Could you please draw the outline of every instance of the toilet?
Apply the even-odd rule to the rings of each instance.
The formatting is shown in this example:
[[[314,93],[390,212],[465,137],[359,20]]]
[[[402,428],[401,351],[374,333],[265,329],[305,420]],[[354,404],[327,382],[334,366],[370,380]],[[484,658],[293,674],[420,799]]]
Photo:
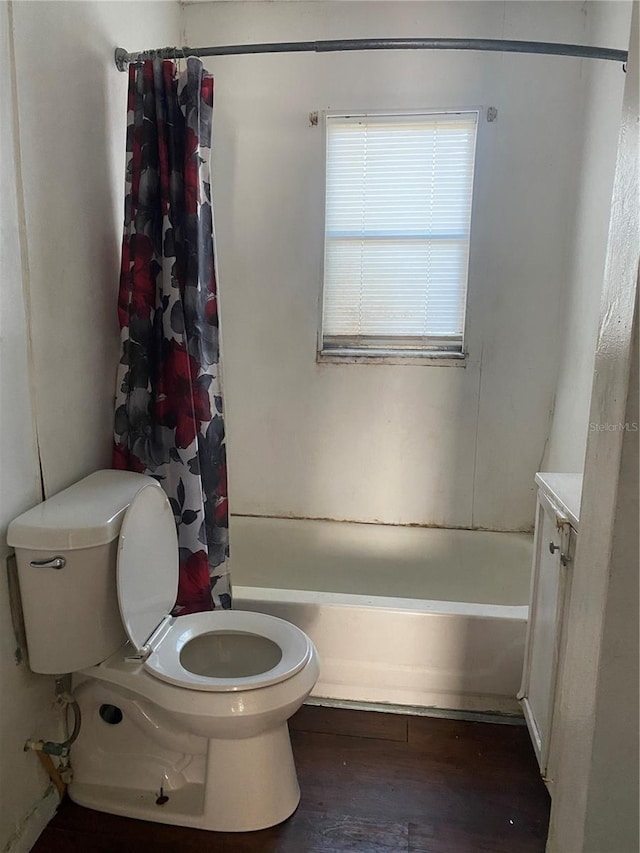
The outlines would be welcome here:
[[[309,637],[295,625],[263,613],[225,610],[171,616],[178,588],[178,548],[173,513],[164,491],[154,479],[131,472],[100,470],[16,518],[9,526],[7,540],[16,552],[30,667],[35,673],[73,674],[73,692],[83,715],[80,732],[70,751],[73,779],[68,789],[72,801],[94,809],[149,820],[221,831],[250,831],[272,826],[292,815],[301,797],[286,723],[313,689],[319,674],[318,655]]]

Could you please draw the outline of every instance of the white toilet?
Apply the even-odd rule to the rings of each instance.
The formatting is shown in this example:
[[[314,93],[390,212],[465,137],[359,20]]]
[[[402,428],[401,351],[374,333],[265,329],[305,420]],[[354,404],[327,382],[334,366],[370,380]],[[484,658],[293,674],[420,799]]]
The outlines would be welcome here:
[[[310,639],[294,625],[266,614],[228,610],[171,617],[178,584],[178,550],[173,514],[164,492],[154,479],[130,472],[98,471],[12,521],[7,538],[16,551],[31,670],[42,673],[74,673],[74,693],[82,712],[81,732],[70,753],[74,776],[68,792],[75,802],[96,809],[149,820],[223,831],[248,831],[272,826],[292,814],[301,798],[286,723],[311,691],[319,675],[318,656]]]

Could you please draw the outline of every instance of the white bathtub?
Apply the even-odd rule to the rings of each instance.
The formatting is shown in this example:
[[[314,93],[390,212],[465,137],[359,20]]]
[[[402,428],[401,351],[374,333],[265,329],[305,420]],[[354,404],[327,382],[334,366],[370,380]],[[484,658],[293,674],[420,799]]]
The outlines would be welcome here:
[[[340,522],[236,516],[230,519],[234,607],[269,613],[287,619],[305,630],[316,644],[321,660],[321,674],[312,697],[360,703],[376,703],[467,712],[520,713],[515,696],[520,685],[528,608],[532,537],[525,534],[360,524]]]

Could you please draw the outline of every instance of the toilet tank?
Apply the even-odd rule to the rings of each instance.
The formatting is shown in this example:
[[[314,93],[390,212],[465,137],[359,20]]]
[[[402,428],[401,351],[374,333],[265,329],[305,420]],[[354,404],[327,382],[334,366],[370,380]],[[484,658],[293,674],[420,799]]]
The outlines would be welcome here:
[[[92,474],[18,517],[8,526],[7,541],[16,551],[19,583],[26,631],[30,667],[34,672],[56,674],[74,672],[101,662],[117,650],[126,640],[118,604],[116,580],[116,560],[119,532],[126,509],[139,490],[150,483],[160,487],[155,479],[133,472],[102,470]]]

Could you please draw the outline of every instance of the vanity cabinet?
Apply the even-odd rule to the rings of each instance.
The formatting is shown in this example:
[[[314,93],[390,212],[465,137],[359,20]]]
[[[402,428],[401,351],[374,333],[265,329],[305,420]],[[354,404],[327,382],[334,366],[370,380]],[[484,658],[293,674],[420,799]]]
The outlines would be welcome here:
[[[536,474],[537,500],[530,602],[525,658],[521,691],[518,695],[530,733],[542,776],[548,786],[554,781],[550,751],[556,706],[556,688],[561,677],[565,618],[570,590],[571,575],[578,527],[581,484],[581,475]]]

